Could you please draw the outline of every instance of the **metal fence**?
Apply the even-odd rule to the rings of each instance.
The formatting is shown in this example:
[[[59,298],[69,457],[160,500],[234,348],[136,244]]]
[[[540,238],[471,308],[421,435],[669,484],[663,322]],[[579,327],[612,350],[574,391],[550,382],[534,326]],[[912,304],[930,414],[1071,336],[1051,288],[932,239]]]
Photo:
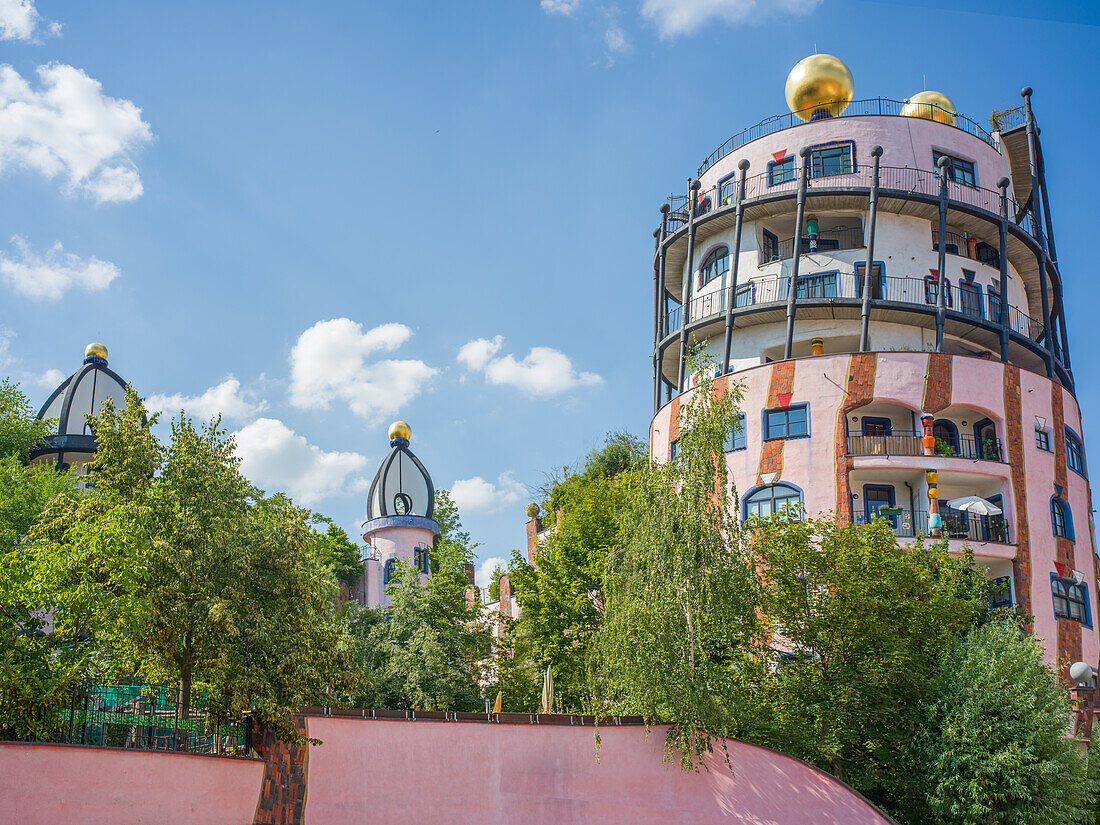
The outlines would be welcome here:
[[[849,456],[919,456],[923,454],[922,433],[911,432],[894,432],[889,435],[866,435],[858,433],[850,433],[847,438]],[[1003,453],[1000,439],[992,436],[980,439],[967,435],[954,435],[948,440],[941,440],[936,443],[935,455],[959,457],[967,459],[1003,462]]]
[[[978,542],[989,542],[1003,544],[1012,544],[1009,526],[1002,516],[979,516],[954,510],[947,507],[940,507],[940,513],[943,524],[941,535],[946,538]],[[914,538],[918,536],[929,536],[929,513],[925,511],[911,511],[898,508],[889,508],[878,515],[892,525],[895,534],[902,538]],[[865,514],[857,511],[855,521],[861,523],[867,521]]]
[[[231,718],[211,706],[204,694],[196,693],[186,714],[182,712],[174,687],[147,685],[92,683],[73,687],[68,706],[59,711],[57,728],[47,737],[46,741],[86,745],[168,751],[180,750],[194,753],[243,755],[249,748],[249,719]]]
[[[805,121],[795,113],[787,113],[766,118],[757,124],[751,126],[732,136],[724,142],[704,160],[698,171],[700,176],[717,161],[751,141],[763,136],[801,124]],[[847,117],[877,115],[900,115],[905,102],[884,98],[871,98],[862,100],[851,101],[843,112],[836,117]],[[995,147],[995,142],[992,136],[984,127],[967,117],[955,114],[955,127],[961,129]],[[929,111],[920,113],[930,115],[936,107],[931,104],[924,104]]]
[[[800,254],[804,255],[819,252],[839,251],[862,248],[864,244],[863,232],[861,227],[839,227],[833,229],[823,230],[814,238],[805,236],[801,239]],[[771,248],[761,248],[759,261],[761,265],[778,260],[785,260],[793,257],[794,237],[781,239]]]

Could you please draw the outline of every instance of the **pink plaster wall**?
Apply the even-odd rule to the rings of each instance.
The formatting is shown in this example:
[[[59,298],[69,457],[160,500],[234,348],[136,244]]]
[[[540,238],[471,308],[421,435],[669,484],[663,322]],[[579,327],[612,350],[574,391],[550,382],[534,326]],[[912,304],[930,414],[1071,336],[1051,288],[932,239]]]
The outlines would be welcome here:
[[[164,825],[246,825],[253,822],[264,766],[258,761],[181,754],[155,753],[59,745],[0,743],[0,821],[16,825],[57,825],[63,823],[118,825]]]
[[[709,761],[710,770],[683,774],[677,766],[662,764],[664,727],[654,728],[647,739],[642,726],[600,728],[602,742],[597,763],[593,728],[544,725],[382,721],[310,717],[310,734],[325,741],[310,753],[306,822],[330,825],[370,822],[377,825],[418,823],[480,825],[586,823],[606,825],[644,825],[662,823],[782,825],[808,823],[819,825],[884,825],[890,821],[853,792],[825,774],[796,759],[741,742],[728,742],[733,769],[732,775],[720,756]]]

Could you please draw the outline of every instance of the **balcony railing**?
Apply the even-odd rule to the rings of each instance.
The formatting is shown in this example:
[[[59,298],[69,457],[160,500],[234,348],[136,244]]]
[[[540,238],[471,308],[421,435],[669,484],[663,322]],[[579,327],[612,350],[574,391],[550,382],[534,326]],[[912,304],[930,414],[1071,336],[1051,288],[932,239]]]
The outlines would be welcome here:
[[[938,299],[936,282],[928,278],[881,276],[871,282],[873,301],[935,307]],[[862,297],[862,277],[851,273],[831,273],[800,275],[796,297],[799,301],[811,299],[845,299],[851,301]],[[1000,299],[995,295],[983,295],[979,288],[969,289],[948,283],[945,298],[949,315],[987,321],[999,325]],[[790,287],[790,275],[775,275],[751,280],[738,286],[735,301],[735,308],[786,302]],[[696,323],[725,313],[730,289],[725,288],[695,298],[688,304],[687,323]],[[1034,341],[1040,341],[1043,330],[1042,323],[1009,304],[1007,308],[1009,330]],[[665,317],[665,331],[668,335],[680,329],[684,314],[680,306],[671,310]]]
[[[895,432],[890,435],[865,435],[858,433],[850,433],[847,438],[849,455],[858,456],[919,456],[923,454],[922,435],[915,432]],[[935,450],[936,455],[976,460],[1003,462],[1003,453],[1000,439],[993,437],[978,439],[968,435],[958,435],[946,440],[938,440]]]
[[[988,542],[1003,544],[1012,544],[1009,526],[1002,516],[980,516],[941,507],[940,511],[943,527],[941,531],[942,537],[981,543]],[[879,516],[892,524],[896,536],[904,538],[914,538],[918,536],[929,537],[929,515],[927,511],[888,510]],[[856,512],[854,516],[857,523],[862,523],[868,520],[863,512]]]
[[[946,243],[945,248],[946,253],[971,259],[995,268],[999,268],[1000,262],[999,253],[995,247],[963,234],[948,230],[945,234]],[[933,251],[939,251],[938,230],[933,228],[932,237],[932,247]]]
[[[881,194],[910,196],[917,194],[938,199],[940,188],[939,172],[908,167],[882,166],[880,170],[879,186]],[[697,217],[719,208],[733,206],[733,198],[726,197],[729,203],[723,203],[715,187],[697,192],[694,200],[688,195],[672,195],[669,200],[670,233],[676,231],[686,224],[693,205]],[[948,180],[948,202],[980,210],[996,221],[1000,216],[1000,191]],[[814,177],[807,180],[807,187],[811,194],[814,189],[869,190],[873,179],[873,166],[864,164],[855,166],[852,171],[840,174]],[[794,194],[797,190],[797,178],[772,184],[767,172],[763,172],[746,178],[746,201],[777,194]],[[1010,217],[1019,213],[1018,205],[1013,197],[1008,197],[1008,213]],[[1016,225],[1022,230],[1031,234],[1029,222]]]
[[[729,138],[704,160],[698,171],[700,176],[717,161],[751,141],[763,136],[788,128],[802,124],[803,120],[793,113],[787,113],[770,117],[753,126],[747,128]],[[885,98],[873,98],[863,100],[851,101],[840,117],[879,115],[900,115],[905,103]],[[967,132],[996,148],[993,138],[984,127],[962,115],[956,115],[955,127]]]
[[[816,250],[813,249],[813,240],[809,237],[802,237],[800,252],[803,256],[815,252],[829,252],[863,248],[864,242],[862,227],[840,227],[821,231],[816,238]],[[760,252],[759,263],[762,265],[769,262],[790,259],[793,255],[794,237],[779,240],[771,249],[766,245]]]

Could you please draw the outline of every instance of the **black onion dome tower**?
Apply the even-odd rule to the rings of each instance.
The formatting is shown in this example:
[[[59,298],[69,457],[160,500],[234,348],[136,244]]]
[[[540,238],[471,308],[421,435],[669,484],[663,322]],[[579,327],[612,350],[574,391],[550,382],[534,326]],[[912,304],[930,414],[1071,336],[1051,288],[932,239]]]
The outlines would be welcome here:
[[[389,431],[391,450],[377,472],[369,491],[367,519],[395,516],[416,516],[431,519],[434,512],[434,485],[428,472],[409,448],[410,428],[405,422],[394,422]]]
[[[41,420],[57,420],[57,428],[32,453],[32,462],[52,465],[59,469],[72,469],[79,474],[85,473],[84,466],[93,459],[96,449],[96,439],[86,417],[99,415],[106,399],[110,398],[117,408],[125,403],[126,382],[108,366],[106,347],[99,342],[87,345],[82,366],[55,389],[40,410],[37,417]]]

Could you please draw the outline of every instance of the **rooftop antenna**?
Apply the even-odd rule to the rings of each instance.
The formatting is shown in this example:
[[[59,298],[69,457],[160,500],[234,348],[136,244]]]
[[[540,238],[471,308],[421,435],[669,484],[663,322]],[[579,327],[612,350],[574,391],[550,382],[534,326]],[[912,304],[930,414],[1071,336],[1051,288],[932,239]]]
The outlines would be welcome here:
[[[817,54],[818,52],[818,48],[815,40],[814,47],[814,53]]]

